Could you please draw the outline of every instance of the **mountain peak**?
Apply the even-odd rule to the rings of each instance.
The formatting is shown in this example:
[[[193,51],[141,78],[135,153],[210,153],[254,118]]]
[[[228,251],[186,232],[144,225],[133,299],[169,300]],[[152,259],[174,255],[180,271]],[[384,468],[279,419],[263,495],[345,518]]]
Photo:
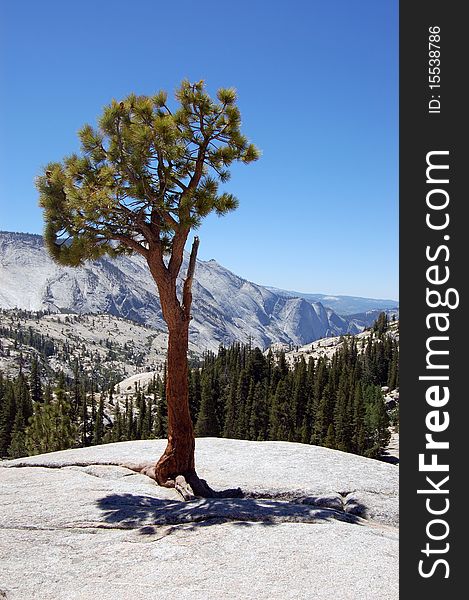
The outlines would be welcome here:
[[[133,320],[162,330],[166,329],[155,284],[142,257],[137,255],[91,261],[79,268],[63,267],[53,262],[46,250],[42,236],[26,233],[0,232],[0,308],[20,308],[28,310],[50,310],[54,312],[105,313]],[[217,350],[220,344],[228,345],[234,341],[251,342],[263,348],[277,342],[294,345],[303,345],[325,336],[360,331],[357,321],[351,325],[332,310],[327,310],[317,299],[313,302],[304,297],[292,297],[289,293],[266,288],[243,279],[213,260],[197,262],[194,285],[193,314],[190,330],[191,341],[201,349]]]

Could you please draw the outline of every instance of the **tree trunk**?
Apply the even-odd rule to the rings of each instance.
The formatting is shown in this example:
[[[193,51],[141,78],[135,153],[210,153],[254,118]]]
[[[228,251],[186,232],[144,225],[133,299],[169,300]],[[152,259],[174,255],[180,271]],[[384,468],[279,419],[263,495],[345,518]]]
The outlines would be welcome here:
[[[194,456],[195,444],[193,427],[189,408],[188,387],[188,366],[187,361],[189,320],[181,316],[179,322],[168,325],[169,333],[167,361],[167,372],[166,395],[168,411],[168,443],[164,453],[156,465],[155,472],[157,482],[161,485],[173,485],[177,476],[181,475],[188,480],[195,474],[195,465]]]
[[[168,442],[164,453],[155,465],[125,465],[134,470],[143,473],[156,480],[161,486],[174,487],[186,499],[191,499],[195,496],[212,497],[239,497],[243,494],[239,488],[216,492],[210,488],[206,482],[198,477],[195,468],[195,446],[194,431],[189,406],[188,364],[187,359],[189,334],[190,312],[192,301],[192,283],[194,275],[199,240],[196,236],[193,243],[186,277],[183,284],[182,303],[177,296],[176,280],[182,261],[185,236],[180,243],[178,252],[172,255],[168,267],[165,266],[160,249],[156,248],[156,252],[149,254],[148,265],[158,288],[163,315],[168,327],[169,337],[168,342],[166,396],[168,415]]]

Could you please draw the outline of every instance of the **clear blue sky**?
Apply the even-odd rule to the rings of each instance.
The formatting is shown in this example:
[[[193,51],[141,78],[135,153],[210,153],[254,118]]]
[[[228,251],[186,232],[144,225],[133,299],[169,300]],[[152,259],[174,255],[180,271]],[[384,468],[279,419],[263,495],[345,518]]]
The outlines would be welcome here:
[[[133,91],[145,95],[162,88],[173,91],[182,78],[205,79],[211,93],[221,86],[235,86],[238,91],[244,132],[263,152],[258,163],[237,166],[226,188],[239,197],[240,209],[222,218],[209,217],[201,228],[199,257],[205,259],[213,258],[236,273],[257,283],[301,291],[398,298],[398,0],[362,0],[240,1],[160,2],[156,0],[120,0],[67,2],[44,0],[2,3],[0,10],[0,229],[42,233],[42,219],[33,182],[42,165],[78,149],[76,131],[86,122],[93,123],[104,105]]]

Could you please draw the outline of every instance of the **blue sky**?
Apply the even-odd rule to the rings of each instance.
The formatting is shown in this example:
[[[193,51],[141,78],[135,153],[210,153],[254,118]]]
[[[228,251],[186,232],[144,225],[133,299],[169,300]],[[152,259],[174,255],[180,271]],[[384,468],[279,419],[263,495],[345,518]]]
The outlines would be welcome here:
[[[254,282],[292,290],[389,298],[398,298],[398,0],[329,0],[269,1],[225,3],[212,1],[163,3],[156,0],[63,2],[44,0],[1,4],[0,19],[0,229],[42,233],[42,219],[33,182],[42,165],[78,149],[76,132],[85,122],[94,123],[104,105],[133,91],[146,95],[161,89],[174,90],[182,79],[205,80],[211,93],[221,86],[235,86],[238,91],[244,132],[263,151],[260,162],[236,166],[225,188],[240,199],[240,209],[220,219],[211,215],[200,229],[200,259],[213,258],[236,273]]]

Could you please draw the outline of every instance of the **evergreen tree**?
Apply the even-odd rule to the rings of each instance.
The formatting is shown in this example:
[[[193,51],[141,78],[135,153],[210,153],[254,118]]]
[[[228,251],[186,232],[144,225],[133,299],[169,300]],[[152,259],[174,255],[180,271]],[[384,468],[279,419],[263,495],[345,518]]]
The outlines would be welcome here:
[[[117,442],[122,441],[123,430],[122,425],[122,419],[119,402],[117,400],[114,407],[113,423],[112,432],[112,441]]]
[[[30,385],[31,399],[33,403],[42,402],[43,398],[42,386],[40,372],[40,368],[38,359],[36,355],[34,355],[31,364]]]
[[[36,409],[33,416],[30,420],[30,424],[26,431],[26,445],[28,453],[32,455],[67,449],[73,447],[75,442],[76,430],[69,415],[70,409],[62,402],[53,402],[51,403],[37,404]]]
[[[318,445],[323,445],[327,437],[329,425],[333,423],[334,401],[332,390],[332,384],[327,384],[325,387],[317,407],[315,420],[313,428],[312,439],[312,443]]]
[[[148,398],[144,399],[144,403],[146,399],[145,416],[143,420],[142,427],[142,431],[141,435],[142,439],[148,439],[152,437],[153,421],[153,397],[149,395]]]
[[[366,437],[365,414],[365,407],[363,398],[362,385],[358,380],[355,384],[353,406],[353,428],[352,447],[352,451],[360,455],[363,455],[366,449]]]
[[[19,458],[29,455],[26,446],[26,434],[25,432],[26,426],[22,408],[21,406],[16,413],[11,438],[11,442],[8,449],[8,456],[11,458]]]
[[[243,438],[249,440],[256,439],[255,437],[251,437],[250,426],[251,428],[251,420],[254,401],[256,383],[252,375],[249,379],[249,389],[245,407],[244,416],[244,431]]]
[[[267,362],[263,354],[260,349],[256,347],[257,348],[251,349],[251,350],[248,356],[247,367],[247,372],[250,379],[257,383],[263,380],[267,377],[267,370],[268,372]]]
[[[299,434],[300,441],[303,443],[310,443],[312,432],[312,427],[314,422],[317,403],[315,401],[314,390],[315,392],[315,373],[316,375],[314,360],[311,356],[307,366],[307,380],[306,389],[307,395],[304,413]]]
[[[387,385],[392,389],[395,389],[399,387],[399,361],[398,350],[396,347],[397,343],[393,342],[392,346],[391,357],[389,368],[389,372],[387,381]]]
[[[137,416],[137,420],[135,438],[138,439],[144,439],[145,430],[144,432],[146,417],[146,408],[147,410],[146,401],[144,395],[140,389],[138,389],[136,397]]]
[[[339,382],[334,410],[334,432],[335,448],[347,452],[351,451],[352,433],[351,429],[352,423],[353,404],[350,397],[349,372],[344,365]]]
[[[81,401],[81,439],[82,447],[85,447],[89,445],[89,423],[88,406],[86,390],[83,386],[80,393]]]
[[[104,435],[104,392],[101,392],[99,400],[98,407],[96,413],[96,418],[94,423],[93,438],[93,445],[98,445],[102,443]],[[132,439],[130,436],[128,439]]]
[[[80,379],[79,364],[77,359],[75,359],[73,369],[73,396],[71,404],[73,417],[76,419],[79,415],[82,407],[82,402],[80,384]]]
[[[294,429],[292,441],[301,441],[303,436],[301,430],[304,423],[305,413],[306,415],[309,394],[308,379],[306,362],[302,356],[299,363],[295,365],[293,387],[292,415],[294,422]]]
[[[218,437],[220,432],[216,412],[216,404],[213,389],[213,381],[209,375],[205,375],[202,380],[200,408],[194,434],[199,437]]]
[[[14,384],[10,381],[6,380],[3,386],[3,399],[0,416],[0,456],[6,456],[11,442],[17,407]]]
[[[154,424],[154,434],[156,438],[162,438],[166,437],[167,433],[167,406],[165,398],[164,389],[165,389],[163,384],[160,386],[156,401],[156,412]]]
[[[207,215],[213,212],[222,215],[236,209],[237,201],[233,194],[219,192],[219,182],[224,183],[229,179],[229,166],[235,162],[249,163],[259,158],[259,152],[240,131],[241,120],[235,89],[219,89],[216,101],[208,95],[203,81],[192,84],[184,80],[176,93],[177,109],[169,109],[166,92],[161,91],[151,97],[132,94],[120,101],[114,101],[104,109],[97,129],[87,125],[80,130],[81,155],[73,154],[62,161],[48,164],[36,182],[46,223],[45,240],[51,254],[61,265],[78,266],[88,259],[96,259],[106,254],[138,253],[145,259],[158,288],[163,317],[168,325],[168,445],[155,470],[156,479],[161,483],[174,480],[175,474],[191,473],[194,486],[197,482],[194,464],[194,438],[188,398],[188,333],[191,316],[192,286],[199,242],[195,236],[180,298],[176,284],[183,264],[184,248],[192,228],[197,227]]]
[[[23,428],[33,413],[33,408],[31,400],[30,389],[27,381],[21,369],[15,383],[17,403],[17,411],[21,412],[24,425],[23,424]]]
[[[383,335],[387,330],[389,325],[388,318],[385,312],[381,312],[378,317],[373,326],[373,331],[375,331],[380,339]]]
[[[378,458],[389,441],[390,435],[388,428],[389,426],[389,419],[385,409],[382,393],[379,386],[368,385],[365,389],[364,393],[365,401],[365,420],[367,428],[368,438],[367,448],[364,455],[373,458]]]
[[[53,396],[52,389],[50,381],[48,381],[44,390],[44,394],[43,398],[44,404],[50,404],[53,400]]]
[[[25,443],[28,453],[32,455],[72,448],[76,442],[77,431],[71,417],[72,409],[67,399],[65,389],[65,375],[60,372],[55,390],[55,398],[53,397],[50,384],[46,386],[43,403],[35,403],[33,416],[29,420],[29,426],[26,430],[26,438]]]
[[[250,421],[249,439],[261,441],[268,439],[269,413],[267,406],[267,396],[268,390],[266,380],[255,383],[251,412]]]
[[[246,432],[246,408],[250,385],[250,379],[247,370],[243,368],[239,377],[236,398],[235,421],[235,437],[239,439],[243,439]]]
[[[237,392],[239,385],[239,380],[236,374],[233,374],[230,384],[227,386],[225,394],[227,398],[227,402],[225,414],[225,420],[223,432],[223,437],[232,439],[237,437],[237,422],[236,418],[237,414]]]
[[[57,421],[53,412],[53,405],[50,403],[44,403],[44,405],[36,404],[34,414],[30,421],[26,434],[26,446],[29,454],[32,455],[40,454],[49,452],[55,449],[55,439],[54,434]]]
[[[326,436],[323,444],[325,447],[333,449],[336,448],[336,440],[333,423],[330,423],[328,427]]]
[[[192,419],[194,426],[197,421],[198,416],[201,402],[201,388],[200,371],[197,367],[189,372],[189,399],[190,411]]]
[[[73,423],[72,418],[72,408],[61,388],[56,388],[56,404],[54,405],[56,409],[56,422],[57,426],[56,433],[56,444],[58,450],[66,449],[74,445],[76,440],[76,428]]]
[[[91,380],[90,398],[91,412],[91,420],[89,425],[90,429],[92,443],[94,444],[93,438],[96,425],[97,415],[97,406],[95,392],[95,383],[93,377]]]
[[[269,436],[271,440],[283,440],[287,441],[291,439],[292,431],[291,397],[289,393],[290,386],[288,379],[281,379],[278,383],[276,391],[272,402],[270,426],[270,434]]]

